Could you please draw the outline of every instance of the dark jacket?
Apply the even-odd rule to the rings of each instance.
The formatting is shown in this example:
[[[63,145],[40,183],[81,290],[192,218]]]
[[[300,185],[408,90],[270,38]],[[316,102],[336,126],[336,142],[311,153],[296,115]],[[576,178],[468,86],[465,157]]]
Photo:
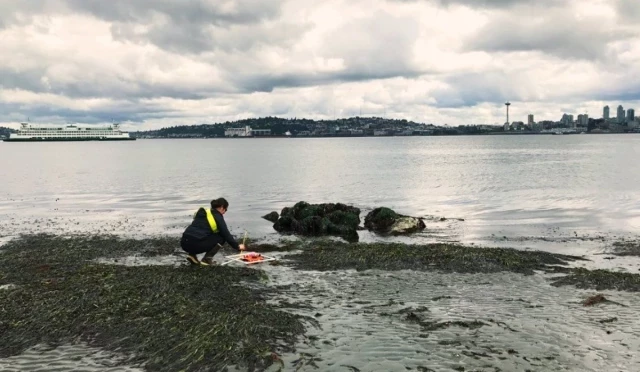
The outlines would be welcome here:
[[[191,224],[186,229],[183,234],[197,240],[203,240],[213,235],[220,239],[220,245],[222,245],[226,242],[233,248],[239,251],[239,245],[230,233],[223,216],[218,211],[213,209],[211,210],[219,232],[215,233],[211,230],[204,208],[200,208],[197,212]]]

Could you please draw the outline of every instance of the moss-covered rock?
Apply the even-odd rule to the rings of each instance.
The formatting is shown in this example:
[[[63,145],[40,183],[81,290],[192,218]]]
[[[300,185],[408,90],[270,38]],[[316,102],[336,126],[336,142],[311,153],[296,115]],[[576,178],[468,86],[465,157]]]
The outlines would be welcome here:
[[[357,242],[359,239],[357,232],[358,227],[360,223],[360,209],[340,203],[310,204],[301,200],[292,207],[287,207],[283,208],[278,219],[273,226],[275,230],[281,233],[290,233],[305,236],[324,236],[328,235],[340,237],[350,242]]]
[[[401,215],[391,209],[384,207],[380,207],[369,212],[365,218],[364,227],[379,234],[386,234],[397,235],[408,234],[423,230],[426,226],[423,220],[419,218]]]

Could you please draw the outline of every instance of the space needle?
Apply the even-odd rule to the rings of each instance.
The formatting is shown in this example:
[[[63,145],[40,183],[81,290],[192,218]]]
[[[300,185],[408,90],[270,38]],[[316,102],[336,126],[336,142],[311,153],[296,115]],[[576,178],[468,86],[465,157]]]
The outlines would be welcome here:
[[[511,104],[510,102],[506,102],[505,104],[506,108],[506,124],[509,124],[509,107]]]

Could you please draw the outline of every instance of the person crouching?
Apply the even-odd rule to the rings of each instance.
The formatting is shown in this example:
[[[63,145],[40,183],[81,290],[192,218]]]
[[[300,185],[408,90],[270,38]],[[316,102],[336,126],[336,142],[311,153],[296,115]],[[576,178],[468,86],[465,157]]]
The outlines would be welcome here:
[[[225,243],[228,243],[231,247],[237,251],[245,251],[245,244],[238,244],[229,231],[223,216],[228,209],[229,204],[225,198],[220,198],[211,201],[211,209],[207,209],[202,207],[197,210],[191,223],[185,230],[182,236],[180,243],[183,250],[188,253],[187,260],[194,265],[202,265],[207,266],[214,265],[213,257]],[[206,253],[200,262],[196,255]]]

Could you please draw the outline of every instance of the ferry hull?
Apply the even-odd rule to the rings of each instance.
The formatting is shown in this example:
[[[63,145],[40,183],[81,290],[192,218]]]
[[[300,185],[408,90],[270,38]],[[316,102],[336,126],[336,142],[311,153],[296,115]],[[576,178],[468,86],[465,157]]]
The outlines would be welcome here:
[[[137,139],[130,137],[128,138],[7,138],[2,140],[5,142],[66,142],[89,141],[132,141]]]

